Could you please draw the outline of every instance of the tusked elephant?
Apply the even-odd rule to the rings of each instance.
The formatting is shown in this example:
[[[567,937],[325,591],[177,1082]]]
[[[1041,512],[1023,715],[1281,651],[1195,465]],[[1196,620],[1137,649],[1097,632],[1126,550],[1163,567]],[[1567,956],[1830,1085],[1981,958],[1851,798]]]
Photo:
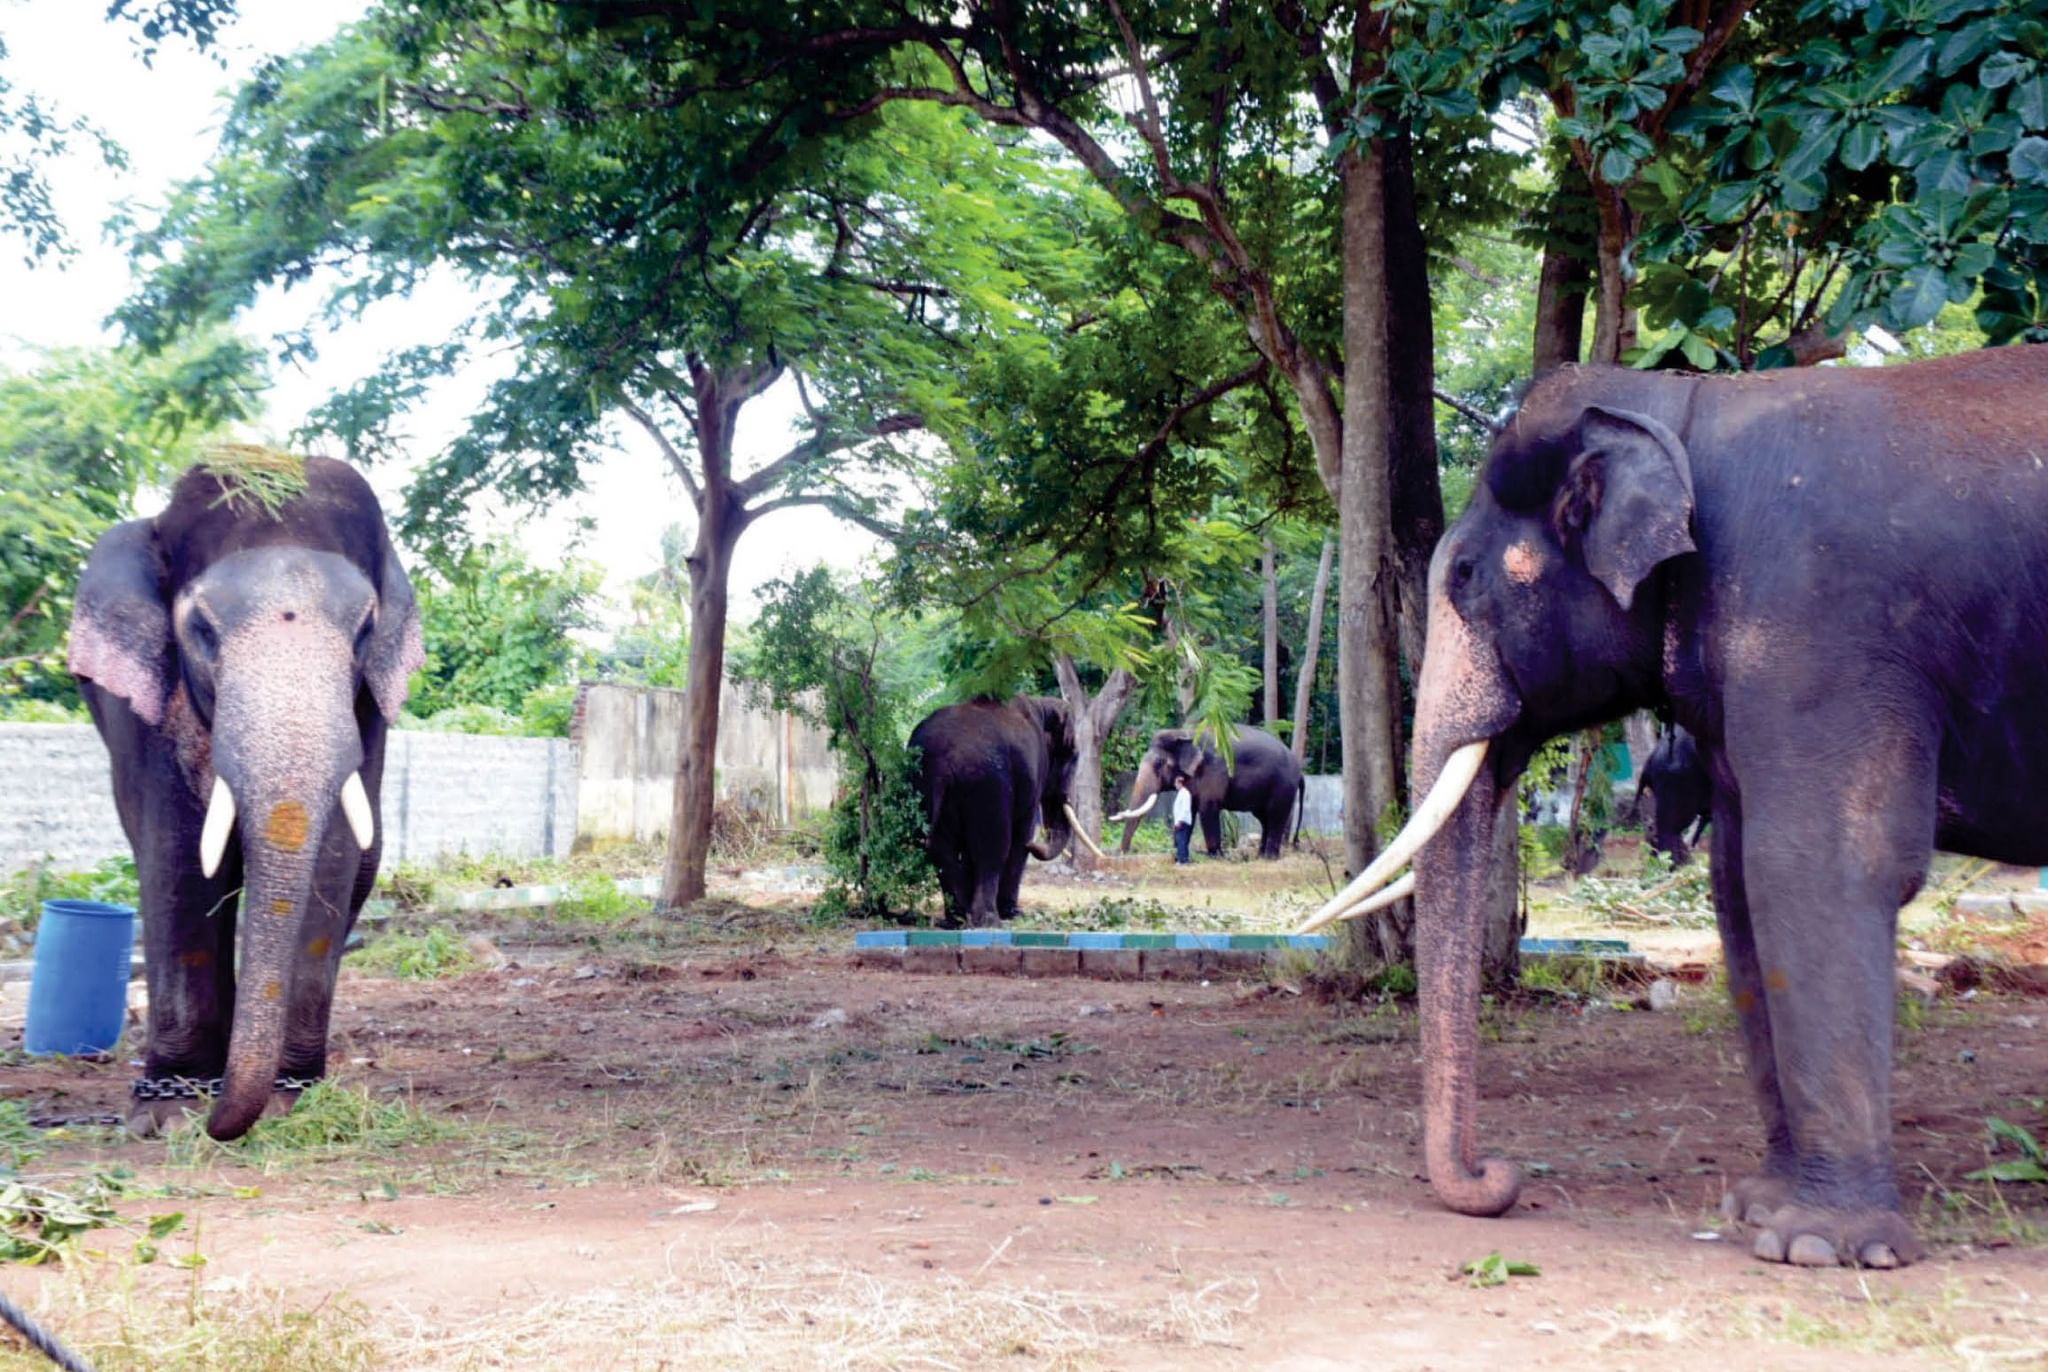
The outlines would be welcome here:
[[[1067,705],[1054,698],[1019,696],[1007,701],[983,699],[942,707],[917,724],[909,740],[918,757],[917,786],[929,827],[927,849],[941,883],[947,924],[967,923],[980,928],[1014,916],[1027,855],[1048,862],[1060,856],[1079,829],[1069,800],[1078,755]],[[1042,817],[1046,839],[1033,838]]]
[[[1264,730],[1243,726],[1236,731],[1229,765],[1210,740],[1198,744],[1190,729],[1157,731],[1138,767],[1127,808],[1107,820],[1126,824],[1120,850],[1128,854],[1137,828],[1162,795],[1171,796],[1176,777],[1187,776],[1208,856],[1220,856],[1222,849],[1221,814],[1224,810],[1252,813],[1261,824],[1260,857],[1276,860],[1288,835],[1290,817],[1298,824],[1305,787],[1303,770],[1286,745]]]
[[[1651,819],[1647,830],[1650,849],[1669,857],[1675,866],[1683,866],[1690,861],[1689,845],[1696,845],[1710,821],[1712,786],[1692,736],[1681,725],[1668,727],[1645,762],[1638,783],[1638,810],[1645,791],[1651,795]],[[1689,839],[1685,833],[1689,825],[1692,829]]]
[[[238,478],[196,466],[179,478],[161,515],[116,525],[97,541],[77,586],[68,661],[110,755],[115,803],[138,866],[149,1008],[144,1078],[136,1083],[130,1128],[148,1133],[202,1088],[214,1096],[206,1132],[223,1141],[243,1135],[273,1100],[324,1074],[332,996],[343,945],[378,869],[379,792],[387,726],[402,710],[409,676],[424,660],[418,609],[369,484],[345,463],[307,457],[299,493],[269,506]]]
[[[1427,1165],[1438,1197],[1459,1213],[1494,1216],[1516,1203],[1520,1173],[1504,1159],[1479,1157],[1476,1112],[1480,940],[1493,830],[1533,750],[1548,737],[1651,707],[1692,734],[1711,785],[1711,878],[1728,979],[1765,1130],[1761,1171],[1729,1188],[1727,1213],[1753,1227],[1757,1257],[1806,1265],[1898,1266],[1921,1254],[1895,1177],[1890,1096],[1897,910],[1922,884],[1935,847],[2033,867],[2048,857],[2048,647],[2048,347],[2010,347],[1876,369],[1813,369],[1724,378],[1572,368],[1539,379],[1495,443],[1468,509],[1441,540],[1430,568],[1427,652],[1419,684],[1412,773],[1422,800],[1409,827],[1327,910],[1353,909],[1413,855]]]

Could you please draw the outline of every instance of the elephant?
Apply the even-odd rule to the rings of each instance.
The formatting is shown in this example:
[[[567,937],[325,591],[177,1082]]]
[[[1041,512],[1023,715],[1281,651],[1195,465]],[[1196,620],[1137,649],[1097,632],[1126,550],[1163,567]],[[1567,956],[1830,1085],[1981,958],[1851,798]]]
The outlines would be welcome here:
[[[1597,368],[1565,368],[1538,379],[1494,442],[1468,508],[1439,541],[1428,574],[1427,648],[1418,684],[1411,775],[1421,800],[1407,829],[1309,924],[1358,908],[1413,857],[1426,1162],[1437,1197],[1462,1214],[1500,1215],[1517,1201],[1519,1170],[1478,1150],[1476,1065],[1482,916],[1494,829],[1533,750],[1547,738],[1649,708],[1690,732],[1710,786],[1712,887],[1727,976],[1764,1132],[1762,1167],[1723,1198],[1760,1259],[1804,1265],[1900,1266],[1921,1255],[1895,1176],[1890,1098],[1897,910],[1923,883],[1934,848],[2035,867],[2048,858],[2048,684],[2048,348],[2011,347],[1885,367],[1778,371],[1728,378]]]
[[[179,477],[162,514],[115,525],[96,542],[77,585],[67,661],[110,756],[115,805],[137,863],[149,1009],[144,1077],[134,1085],[130,1129],[152,1133],[179,1103],[208,1090],[214,1097],[204,1128],[217,1140],[241,1137],[271,1104],[325,1074],[329,1017],[343,945],[374,880],[380,856],[380,787],[386,734],[424,657],[419,611],[369,484],[344,462],[309,457],[286,465],[293,489],[267,501],[231,469],[197,465]],[[239,974],[235,941],[240,896]]]
[[[1681,725],[1668,727],[1645,762],[1638,782],[1637,807],[1639,811],[1645,790],[1652,796],[1648,841],[1651,849],[1670,858],[1675,866],[1685,866],[1690,860],[1689,846],[1696,846],[1710,821],[1711,783],[1692,737]],[[1693,829],[1689,838],[1685,834],[1689,825]]]
[[[1191,729],[1163,730],[1154,734],[1131,789],[1128,809],[1109,817],[1109,823],[1125,823],[1120,852],[1129,853],[1136,829],[1163,794],[1171,795],[1176,777],[1187,776],[1208,856],[1222,855],[1221,813],[1225,810],[1253,813],[1261,824],[1260,857],[1278,859],[1292,817],[1298,825],[1306,787],[1302,767],[1285,744],[1263,730],[1245,726],[1236,731],[1229,765],[1210,742],[1198,743]]]
[[[1069,800],[1078,757],[1069,709],[1060,699],[1021,696],[1005,701],[983,698],[940,708],[918,724],[909,738],[917,757],[916,783],[928,824],[927,851],[941,882],[947,923],[984,927],[1014,916],[1027,855],[1048,862],[1060,857],[1079,828]],[[1047,835],[1043,842],[1033,837],[1041,819]]]

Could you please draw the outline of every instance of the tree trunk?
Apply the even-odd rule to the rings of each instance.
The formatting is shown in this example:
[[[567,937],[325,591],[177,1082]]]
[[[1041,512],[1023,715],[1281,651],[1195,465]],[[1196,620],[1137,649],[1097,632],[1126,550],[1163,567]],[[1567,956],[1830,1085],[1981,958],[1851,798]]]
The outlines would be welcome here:
[[[1433,316],[1427,245],[1421,228],[1415,192],[1412,140],[1402,131],[1384,141],[1384,277],[1386,284],[1386,360],[1389,395],[1388,462],[1391,473],[1391,521],[1397,563],[1399,640],[1412,680],[1418,679],[1426,635],[1428,567],[1444,528],[1436,429]],[[1397,781],[1403,756],[1397,751]]]
[[[1069,797],[1079,819],[1080,830],[1100,842],[1105,811],[1102,802],[1102,745],[1130,698],[1135,679],[1121,666],[1109,674],[1100,693],[1090,697],[1069,654],[1056,654],[1054,664],[1062,696],[1072,720],[1076,746],[1076,769]],[[1070,857],[1078,871],[1092,871],[1101,861],[1077,838],[1070,846]]]
[[[1270,731],[1280,717],[1279,706],[1281,695],[1278,638],[1277,582],[1274,541],[1269,535],[1264,541],[1262,564],[1263,586],[1263,632],[1262,659],[1264,724]]]
[[[1391,529],[1389,350],[1385,186],[1380,143],[1349,147],[1339,158],[1342,201],[1344,355],[1342,459],[1338,498],[1340,545],[1339,602],[1339,672],[1347,868],[1361,872],[1379,848],[1378,827],[1400,798],[1397,761],[1400,733],[1395,614],[1398,601],[1398,564]],[[1406,960],[1406,946],[1387,946],[1369,920],[1350,921],[1345,953],[1350,963],[1377,966]]]
[[[1560,366],[1572,364],[1579,360],[1584,318],[1586,267],[1583,261],[1555,242],[1544,249],[1538,289],[1533,345],[1533,371],[1538,375]]]
[[[706,892],[705,876],[715,803],[715,755],[720,709],[731,553],[745,522],[743,513],[727,488],[706,488],[702,505],[697,543],[689,559],[692,623],[687,669],[684,741],[676,783],[660,903],[665,908],[681,908],[703,898]]]
[[[1624,352],[1636,346],[1636,320],[1634,311],[1626,307],[1627,282],[1624,271],[1624,259],[1634,233],[1634,213],[1628,208],[1619,190],[1605,185],[1594,188],[1599,220],[1597,252],[1597,294],[1594,337],[1590,362],[1608,364],[1619,363]]]
[[[1289,744],[1297,761],[1305,763],[1308,738],[1308,726],[1322,632],[1326,594],[1329,583],[1335,546],[1327,533],[1323,541],[1311,602],[1302,662],[1297,678],[1293,732]]]

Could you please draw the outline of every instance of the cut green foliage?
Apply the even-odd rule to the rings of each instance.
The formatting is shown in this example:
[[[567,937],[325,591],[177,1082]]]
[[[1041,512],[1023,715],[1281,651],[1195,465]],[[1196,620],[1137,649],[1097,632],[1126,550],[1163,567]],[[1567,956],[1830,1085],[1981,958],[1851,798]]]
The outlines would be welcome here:
[[[413,980],[430,980],[459,975],[477,966],[477,958],[461,935],[445,925],[436,925],[420,933],[391,933],[376,937],[348,957],[348,965],[358,971]]]
[[[79,1234],[118,1223],[114,1202],[125,1191],[125,1174],[98,1170],[81,1179],[68,1181],[22,1176],[22,1170],[43,1156],[41,1136],[30,1123],[21,1101],[0,1101],[0,1193],[0,1263],[42,1263],[61,1259],[67,1243]]]
[[[1997,1117],[1991,1117],[1985,1122],[1994,1148],[2001,1144],[2009,1145],[2018,1151],[2019,1157],[1998,1162],[1967,1175],[1967,1180],[2024,1183],[2048,1183],[2048,1153],[2029,1130]]]
[[[308,489],[303,457],[283,450],[257,444],[221,442],[207,445],[197,466],[217,478],[222,490],[215,504],[225,504],[239,515],[263,515],[277,520],[285,506]]]
[[[1506,1259],[1496,1250],[1482,1258],[1466,1262],[1459,1270],[1468,1278],[1468,1284],[1475,1288],[1485,1288],[1503,1286],[1513,1277],[1535,1277],[1540,1275],[1540,1269],[1536,1264]]]
[[[261,1119],[241,1140],[219,1144],[198,1130],[178,1130],[170,1136],[169,1159],[188,1167],[211,1161],[230,1160],[261,1167],[287,1165],[298,1160],[363,1151],[386,1151],[446,1140],[455,1134],[455,1128],[420,1111],[408,1098],[375,1098],[364,1088],[326,1080],[304,1091],[288,1114]]]
[[[1715,923],[1709,864],[1704,854],[1699,854],[1685,867],[1674,869],[1656,854],[1646,854],[1644,870],[1637,877],[1585,878],[1576,885],[1570,898],[1592,918],[1604,923],[1626,926],[1709,928]]]

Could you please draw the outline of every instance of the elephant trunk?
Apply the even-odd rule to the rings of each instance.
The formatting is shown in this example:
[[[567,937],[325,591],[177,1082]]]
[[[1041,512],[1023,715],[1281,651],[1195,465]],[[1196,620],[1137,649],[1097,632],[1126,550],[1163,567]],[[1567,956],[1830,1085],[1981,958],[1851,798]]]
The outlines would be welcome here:
[[[213,757],[218,785],[206,830],[217,829],[222,809],[240,833],[245,877],[234,1014],[222,1089],[207,1120],[207,1133],[221,1141],[240,1137],[260,1118],[271,1097],[284,1047],[286,1022],[309,900],[327,898],[315,887],[322,851],[338,813],[363,849],[372,841],[370,806],[360,777],[362,750],[351,699],[354,680],[346,641],[302,631],[286,659],[275,648],[246,652],[244,670],[226,672],[214,720]]]
[[[1521,768],[1493,744],[1519,715],[1519,701],[1501,668],[1441,590],[1448,539],[1432,565],[1428,648],[1418,686],[1412,773],[1431,835],[1414,855],[1415,940],[1424,1070],[1425,1153],[1432,1186],[1446,1206],[1462,1214],[1486,1216],[1502,1214],[1516,1202],[1520,1187],[1519,1169],[1499,1158],[1478,1158],[1476,1071],[1480,977],[1494,838]]]
[[[1041,820],[1044,832],[1043,838],[1034,838],[1028,845],[1028,850],[1032,856],[1042,861],[1053,861],[1062,855],[1072,843],[1073,829],[1067,814],[1064,797],[1047,797],[1041,804]]]
[[[1427,1168],[1433,1187],[1445,1205],[1462,1214],[1486,1216],[1502,1214],[1516,1202],[1521,1182],[1518,1168],[1499,1158],[1478,1159],[1476,1071],[1480,974],[1494,832],[1514,794],[1513,784],[1498,786],[1493,766],[1483,766],[1460,804],[1415,860],[1416,950],[1424,1073],[1423,1111]],[[1441,756],[1426,774],[1418,773],[1418,784],[1434,783]]]

